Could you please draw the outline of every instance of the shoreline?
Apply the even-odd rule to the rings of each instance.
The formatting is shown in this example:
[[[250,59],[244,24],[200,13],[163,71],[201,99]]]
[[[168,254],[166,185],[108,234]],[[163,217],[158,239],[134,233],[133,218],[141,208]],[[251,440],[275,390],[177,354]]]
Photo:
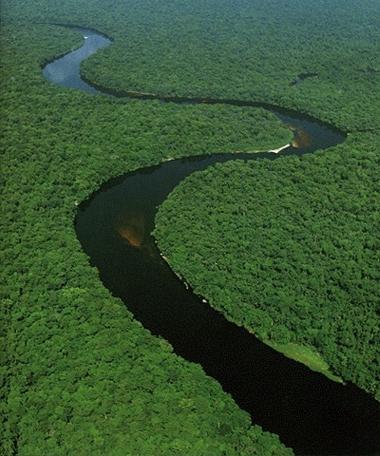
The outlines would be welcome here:
[[[269,150],[268,152],[277,154],[286,149],[292,146],[292,145],[293,144],[289,143],[285,145],[276,149]]]

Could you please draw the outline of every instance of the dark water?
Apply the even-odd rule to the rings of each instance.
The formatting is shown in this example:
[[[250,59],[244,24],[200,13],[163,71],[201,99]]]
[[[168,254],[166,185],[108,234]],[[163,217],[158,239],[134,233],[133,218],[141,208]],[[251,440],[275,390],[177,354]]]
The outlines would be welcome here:
[[[76,233],[92,264],[98,268],[104,285],[116,296],[121,297],[138,320],[154,334],[162,336],[172,344],[176,353],[191,361],[199,363],[208,374],[218,380],[225,391],[231,394],[239,406],[250,413],[253,421],[269,431],[279,434],[283,442],[294,449],[298,455],[359,455],[380,454],[380,404],[350,383],[345,386],[334,382],[283,356],[259,341],[244,329],[231,323],[196,296],[177,278],[162,259],[151,235],[157,208],[180,181],[194,171],[203,169],[215,163],[235,159],[280,159],[285,155],[299,155],[328,147],[343,141],[345,137],[335,130],[303,116],[266,106],[285,122],[296,128],[301,147],[288,149],[279,154],[265,153],[252,155],[244,154],[224,154],[176,160],[128,174],[107,183],[79,208],[76,220]],[[77,76],[73,74],[71,54],[57,61],[57,70],[66,87],[68,80],[74,81],[71,87],[83,89],[79,74],[79,62],[75,56]],[[45,76],[56,83],[55,67],[53,62]],[[258,106],[258,104],[228,100],[229,104]],[[89,46],[82,59],[94,52],[94,46]],[[70,79],[62,77],[66,66]],[[105,38],[98,36],[102,48]],[[91,36],[87,30],[82,30],[86,36]]]

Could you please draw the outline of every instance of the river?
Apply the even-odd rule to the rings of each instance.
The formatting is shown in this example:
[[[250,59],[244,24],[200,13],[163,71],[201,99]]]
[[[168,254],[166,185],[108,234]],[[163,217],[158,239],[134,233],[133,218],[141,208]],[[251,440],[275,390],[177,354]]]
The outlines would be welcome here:
[[[380,405],[375,399],[352,384],[343,385],[332,381],[271,349],[246,330],[226,320],[222,314],[214,310],[175,275],[162,258],[151,234],[157,208],[179,182],[194,171],[201,170],[215,163],[230,160],[284,159],[287,155],[301,155],[330,147],[345,141],[345,135],[333,128],[307,116],[263,103],[243,100],[222,100],[205,98],[169,97],[131,92],[117,92],[92,85],[81,78],[80,63],[99,49],[112,44],[110,39],[94,30],[75,27],[71,27],[85,36],[83,46],[50,63],[43,68],[43,75],[52,83],[85,91],[96,96],[112,96],[142,98],[141,102],[157,99],[163,102],[225,104],[266,108],[295,129],[295,144],[278,153],[265,152],[261,153],[217,154],[175,160],[127,174],[110,181],[79,206],[75,222],[76,233],[92,264],[98,268],[102,282],[114,295],[123,299],[128,308],[141,323],[155,335],[162,336],[171,343],[175,352],[187,360],[201,364],[206,373],[216,379],[242,409],[250,413],[253,423],[261,425],[265,430],[279,434],[282,441],[299,455],[367,455],[380,453]]]

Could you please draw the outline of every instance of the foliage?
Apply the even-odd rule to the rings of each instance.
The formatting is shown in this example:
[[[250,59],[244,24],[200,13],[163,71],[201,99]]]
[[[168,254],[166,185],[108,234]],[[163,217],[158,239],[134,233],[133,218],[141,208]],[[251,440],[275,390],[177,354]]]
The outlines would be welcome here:
[[[27,456],[89,455],[233,455],[291,455],[276,437],[251,424],[249,416],[239,408],[214,380],[206,376],[200,367],[185,361],[174,354],[168,343],[151,335],[133,317],[122,302],[112,297],[102,285],[95,269],[91,268],[76,238],[73,223],[76,205],[110,177],[173,157],[248,147],[263,148],[273,139],[274,144],[281,144],[288,133],[273,116],[262,116],[262,110],[199,106],[180,106],[155,102],[124,101],[92,96],[72,90],[56,87],[43,80],[39,63],[79,45],[79,35],[62,28],[32,25],[28,26],[2,26],[2,45],[3,68],[1,96],[3,164],[3,216],[1,221],[4,237],[2,257],[2,330],[0,337],[6,348],[2,353],[1,454]]]
[[[256,127],[261,111],[219,107],[181,106],[151,102],[112,100],[51,86],[41,78],[39,63],[79,44],[79,36],[67,30],[30,23],[68,23],[93,27],[115,38],[114,45],[89,59],[83,70],[87,78],[107,87],[168,94],[261,100],[307,112],[348,131],[379,129],[379,1],[275,0],[203,0],[158,2],[154,0],[34,0],[2,1],[3,25],[2,36],[2,102],[4,163],[3,230],[4,235],[1,340],[6,346],[1,359],[10,369],[2,369],[3,454],[29,455],[91,454],[134,455],[262,455],[289,454],[276,438],[251,425],[247,416],[197,367],[173,355],[167,343],[148,334],[121,304],[104,290],[81,250],[72,226],[75,206],[110,177],[173,157],[281,145],[288,134],[270,115]],[[222,218],[230,238],[222,242],[234,249],[230,264],[237,267],[236,252],[243,248],[237,231],[231,233],[231,223],[244,221],[244,198],[257,209],[262,225],[256,225],[264,269],[271,270],[264,248],[275,249],[263,235],[277,242],[278,263],[294,281],[295,269],[303,278],[292,293],[307,285],[311,306],[331,301],[345,322],[339,335],[331,327],[319,329],[321,338],[307,332],[302,316],[282,312],[283,301],[293,311],[302,300],[289,301],[287,284],[281,278],[282,296],[272,294],[270,305],[255,312],[255,322],[278,319],[279,327],[266,329],[265,337],[286,343],[293,339],[316,348],[336,371],[371,391],[377,390],[376,322],[373,311],[373,226],[374,208],[373,175],[378,170],[374,155],[376,135],[357,136],[335,152],[310,159],[285,159],[275,164],[230,164],[212,169],[206,189],[197,194],[201,212],[208,203],[206,190],[215,186],[224,170],[231,170],[231,193],[240,199],[235,187],[237,169],[247,191],[235,214]],[[312,233],[326,252],[313,283],[297,260],[304,255],[300,246],[307,245],[309,264],[311,258],[319,258],[309,241]],[[279,192],[290,205],[277,215],[288,223],[283,232],[266,221],[267,214],[274,224]],[[247,316],[239,314],[240,296],[229,309],[231,319],[251,319],[254,308],[247,306]],[[195,238],[183,248],[186,255],[203,236],[192,227]],[[248,286],[233,293],[248,296],[256,287],[252,276]],[[319,292],[328,281],[330,291],[342,290],[326,299]],[[178,223],[170,248],[175,250],[182,234]],[[305,72],[318,74],[295,85],[290,84]],[[185,208],[180,188],[178,198],[167,204]],[[293,221],[291,214],[308,215],[307,223]],[[339,187],[358,198],[346,200]],[[188,277],[202,284],[202,278],[189,272]],[[230,277],[242,284],[239,270]],[[364,288],[357,275],[365,269]],[[213,199],[221,202],[228,196],[223,192]],[[328,189],[339,197],[333,205]],[[325,231],[311,229],[315,220]],[[314,185],[302,193],[299,184]],[[179,269],[184,270],[183,261],[173,259]],[[355,173],[355,168],[364,175],[362,184]],[[342,273],[342,261],[347,259],[347,272]],[[341,222],[346,238],[339,238]],[[252,174],[258,183],[253,194]],[[167,226],[162,214],[160,231]],[[331,279],[324,277],[322,271],[331,272]],[[200,270],[192,256],[192,268]],[[222,294],[216,301],[226,304]]]
[[[184,277],[199,295],[205,296],[212,306],[220,310],[231,320],[246,327],[271,345],[282,345],[280,352],[286,350],[287,343],[294,352],[293,344],[309,347],[318,353],[338,375],[379,396],[380,392],[380,341],[379,314],[380,278],[378,265],[380,260],[379,237],[380,224],[379,161],[380,136],[376,134],[351,135],[345,144],[316,155],[272,161],[264,160],[252,162],[233,161],[193,174],[177,187],[159,210],[155,233],[160,247],[174,269]]]
[[[83,70],[86,77],[102,86],[118,89],[181,95],[258,100],[269,102],[310,114],[346,130],[372,130],[378,128],[380,116],[380,54],[378,45],[380,38],[379,16],[380,4],[377,0],[347,0],[343,3],[339,0],[272,0],[263,2],[259,0],[194,0],[187,2],[176,0],[161,2],[154,0],[109,0],[104,14],[104,0],[65,0],[63,7],[53,0],[20,0],[16,2],[4,1],[3,14],[8,21],[19,21],[25,16],[35,21],[68,23],[94,27],[115,38],[114,45],[91,57],[85,64]],[[303,74],[318,75],[293,86],[293,81]]]
[[[314,371],[321,373],[331,380],[340,383],[344,383],[341,378],[331,372],[331,368],[318,352],[311,347],[290,342],[283,344],[276,343],[272,341],[266,340],[265,342],[277,351],[283,354],[287,357],[304,364]]]
[[[85,77],[107,87],[157,93],[267,101],[307,113],[349,131],[377,129],[380,117],[380,62],[379,51],[380,29],[379,25],[380,3],[373,0],[356,1],[324,0],[294,0],[287,2],[276,0],[264,2],[257,0],[194,0],[190,2],[171,1],[162,4],[152,0],[145,0],[143,7],[140,1],[112,1],[115,15],[100,18],[86,6],[85,13],[79,7],[68,20],[83,23],[83,18],[115,38],[114,45],[95,55],[86,62],[83,69]],[[305,72],[318,75],[294,86],[292,82]]]

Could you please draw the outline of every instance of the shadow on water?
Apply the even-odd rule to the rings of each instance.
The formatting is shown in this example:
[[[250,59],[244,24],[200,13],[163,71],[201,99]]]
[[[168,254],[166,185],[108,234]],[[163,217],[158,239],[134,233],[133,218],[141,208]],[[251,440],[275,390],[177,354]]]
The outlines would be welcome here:
[[[209,100],[212,104],[225,102],[229,104],[266,107],[296,131],[294,145],[278,154],[268,153],[250,154],[220,154],[176,160],[154,167],[144,169],[110,181],[79,207],[76,219],[76,231],[83,248],[99,271],[104,285],[116,296],[122,298],[138,320],[154,334],[162,336],[172,344],[175,352],[186,359],[201,364],[206,373],[219,381],[225,391],[231,394],[239,406],[250,413],[253,421],[269,431],[279,434],[282,441],[301,455],[361,455],[380,454],[380,404],[369,395],[351,384],[343,385],[334,382],[283,356],[261,342],[246,330],[230,322],[198,297],[174,274],[161,257],[151,235],[157,208],[179,182],[194,171],[203,169],[215,163],[235,159],[251,160],[274,159],[288,155],[299,155],[335,145],[343,141],[345,137],[337,131],[308,117],[264,104],[227,100],[223,101]],[[86,37],[83,47],[46,66],[43,71],[46,78],[55,83],[97,94],[97,90],[80,79],[79,63],[100,48],[109,44],[110,40],[92,30],[76,28]],[[178,99],[179,102],[200,102],[195,99]],[[161,101],[178,101],[171,97]]]

